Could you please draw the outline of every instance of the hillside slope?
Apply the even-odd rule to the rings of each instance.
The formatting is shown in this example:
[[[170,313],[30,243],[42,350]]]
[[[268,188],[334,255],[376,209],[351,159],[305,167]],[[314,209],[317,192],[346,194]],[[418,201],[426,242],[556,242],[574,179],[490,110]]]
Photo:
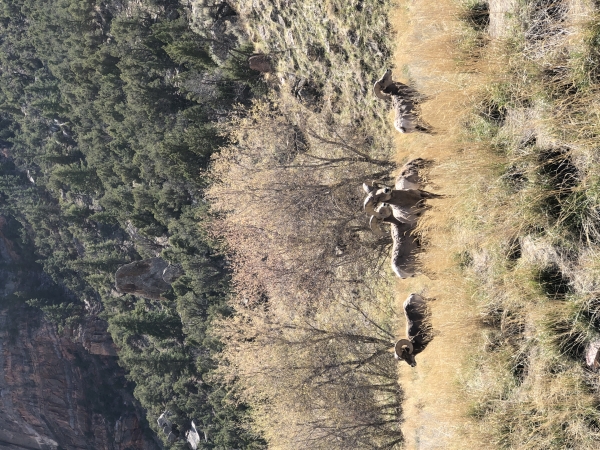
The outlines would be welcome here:
[[[598,377],[585,363],[585,349],[597,337],[597,139],[598,63],[596,6],[588,2],[494,2],[487,3],[441,4],[439,8],[417,4],[405,5],[409,13],[396,23],[402,39],[396,64],[432,98],[424,109],[424,117],[439,128],[439,135],[398,138],[399,158],[424,154],[437,161],[430,178],[449,197],[437,203],[421,226],[429,245],[422,259],[430,278],[415,281],[412,286],[400,285],[402,299],[408,291],[424,288],[432,298],[435,338],[422,357],[424,365],[416,372],[401,368],[401,381],[406,393],[406,432],[409,448],[566,448],[598,448]]]

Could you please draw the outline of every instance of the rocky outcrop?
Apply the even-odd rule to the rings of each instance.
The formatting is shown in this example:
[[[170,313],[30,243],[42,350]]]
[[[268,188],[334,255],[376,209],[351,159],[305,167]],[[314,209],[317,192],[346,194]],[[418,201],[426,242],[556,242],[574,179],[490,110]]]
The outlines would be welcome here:
[[[98,449],[115,450],[136,449],[143,450],[158,449],[157,445],[143,434],[141,415],[136,409],[134,400],[129,393],[123,371],[112,357],[90,355],[82,346],[69,338],[57,335],[55,327],[39,317],[32,318],[29,310],[27,315],[21,308],[0,311],[0,409],[0,448],[11,448],[54,449]]]
[[[596,338],[589,342],[585,350],[586,363],[589,368],[597,372],[600,368],[600,338]]]
[[[117,349],[110,335],[107,330],[108,326],[108,323],[102,319],[96,316],[86,318],[84,323],[78,329],[79,340],[87,351],[92,355],[113,356],[117,356]]]
[[[161,258],[156,257],[134,262],[120,267],[115,274],[115,285],[118,292],[136,295],[146,298],[160,300],[164,300],[161,294],[165,292],[170,288],[170,284],[184,274],[183,269],[178,266],[172,266],[167,262]]]
[[[144,446],[144,438],[141,425],[139,419],[136,414],[127,414],[120,417],[115,424],[114,441],[121,448],[128,449],[131,445]]]
[[[163,280],[162,275],[164,270],[168,267],[168,263],[161,258],[152,258],[144,260],[137,261],[121,266],[117,271],[115,275],[115,285],[118,292],[136,295],[152,299],[164,299],[161,295],[169,289],[170,285]]]
[[[191,424],[191,428],[190,430],[186,432],[186,437],[187,441],[192,449],[193,450],[197,450],[198,447],[200,442],[200,437],[194,422],[192,420]]]

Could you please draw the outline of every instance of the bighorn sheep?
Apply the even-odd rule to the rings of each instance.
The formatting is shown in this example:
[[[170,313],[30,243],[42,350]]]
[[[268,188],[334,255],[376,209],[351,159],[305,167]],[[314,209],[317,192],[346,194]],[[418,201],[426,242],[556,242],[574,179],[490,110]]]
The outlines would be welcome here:
[[[421,181],[419,170],[427,164],[425,160],[418,158],[407,163],[402,169],[400,175],[396,180],[395,189],[376,182],[365,183],[363,187],[368,195],[364,205],[366,212],[371,215],[370,228],[376,235],[386,235],[387,231],[383,227],[383,223],[389,224],[393,242],[391,263],[393,272],[402,279],[414,276],[415,272],[415,265],[414,254],[418,251],[419,243],[417,236],[413,234],[419,217],[424,209],[423,200],[440,196],[418,189]]]
[[[387,204],[411,211],[413,213],[417,213],[422,207],[423,200],[431,198],[437,198],[441,196],[418,189],[394,189],[374,181],[363,184],[363,189],[368,195],[364,202],[364,209],[367,214],[380,218],[384,217],[377,211],[377,207],[382,203],[387,203]]]
[[[420,294],[411,293],[403,305],[406,322],[406,329],[407,339],[401,339],[396,342],[394,357],[399,360],[404,360],[412,367],[416,366],[415,356],[424,350],[432,338],[431,331],[430,316],[425,299]]]
[[[398,96],[412,101],[419,102],[425,98],[412,88],[400,82],[394,81],[392,79],[392,72],[389,68],[380,79],[373,86],[375,96],[383,100],[387,100],[394,96]]]
[[[416,221],[404,222],[391,213],[391,207],[384,203],[379,210],[384,217],[380,219],[374,216],[371,217],[370,224],[371,229],[375,234],[382,235],[387,235],[386,231],[382,227],[384,222],[390,224],[390,230],[393,242],[392,250],[391,265],[392,269],[397,276],[402,279],[408,278],[414,276],[416,271],[414,256],[419,249],[420,244],[417,236],[413,234],[416,226]]]
[[[419,189],[422,181],[419,171],[428,165],[431,162],[421,158],[417,158],[410,161],[403,166],[399,175],[396,180],[395,189]]]
[[[392,72],[389,68],[382,77],[374,85],[374,93],[377,98],[385,100],[391,100],[393,109],[395,113],[394,125],[397,131],[404,133],[419,131],[427,133],[430,132],[430,127],[426,126],[419,121],[418,103],[424,100],[424,97],[420,95],[413,89],[403,83],[392,81]]]
[[[429,197],[426,192],[415,189],[405,189],[397,190],[387,186],[374,182],[362,184],[364,191],[368,194],[364,204],[364,209],[367,214],[380,217],[376,209],[381,203],[386,203],[403,208],[414,208],[421,203],[422,200]]]

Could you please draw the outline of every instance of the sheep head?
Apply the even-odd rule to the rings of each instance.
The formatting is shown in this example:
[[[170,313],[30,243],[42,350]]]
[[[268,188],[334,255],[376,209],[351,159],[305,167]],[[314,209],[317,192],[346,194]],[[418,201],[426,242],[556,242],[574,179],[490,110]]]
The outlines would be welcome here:
[[[401,339],[396,342],[395,347],[395,352],[394,357],[399,360],[403,360],[408,363],[412,367],[416,367],[416,362],[415,357],[413,354],[414,347],[411,341],[407,339]]]
[[[387,202],[392,198],[392,188],[385,186],[385,187],[375,190],[374,186],[365,200],[364,205],[364,209],[367,214],[381,219],[387,217],[380,213],[377,209],[380,203]]]
[[[383,92],[392,82],[392,72],[389,68],[385,73],[374,85],[374,93],[377,98],[385,100],[389,99],[392,95]]]
[[[389,218],[392,214],[392,209],[390,205],[386,203],[381,203],[376,211],[380,217],[371,216],[370,221],[370,228],[376,235],[380,236],[384,236],[389,234],[389,230],[385,229],[383,225],[384,219]]]

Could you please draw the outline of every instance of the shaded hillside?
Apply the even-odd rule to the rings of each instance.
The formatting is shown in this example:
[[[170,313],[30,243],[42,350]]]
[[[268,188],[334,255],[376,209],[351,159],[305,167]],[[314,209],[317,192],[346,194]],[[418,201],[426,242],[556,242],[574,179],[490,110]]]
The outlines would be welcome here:
[[[0,215],[0,278],[3,282],[0,303],[0,387],[2,391],[0,419],[0,447],[4,449],[25,448],[48,450],[60,448],[70,449],[153,450],[161,447],[153,438],[140,405],[133,397],[133,385],[125,379],[125,370],[119,367],[111,338],[106,331],[107,324],[98,318],[86,321],[66,335],[58,334],[54,325],[43,318],[40,311],[24,303],[24,299],[53,293],[64,298],[70,295],[43,273],[40,266],[32,261],[32,248],[19,240],[19,227],[15,220]],[[91,340],[83,337],[92,334]]]
[[[256,74],[247,68],[247,49],[234,28],[215,34],[209,25],[201,35],[188,28],[189,11],[177,2],[128,3],[60,0],[48,2],[18,0],[4,3],[0,15],[1,50],[0,55],[0,211],[21,223],[22,240],[34,248],[35,258],[66,296],[47,293],[15,299],[40,309],[62,334],[85,323],[90,315],[97,315],[107,322],[129,380],[135,382],[135,395],[147,410],[150,426],[158,432],[157,417],[168,409],[183,439],[193,420],[206,437],[200,448],[260,446],[260,439],[240,427],[246,407],[228,398],[228,391],[208,377],[216,365],[212,355],[221,345],[208,331],[212,318],[228,314],[228,265],[201,225],[210,218],[202,193],[207,182],[202,174],[212,153],[228,140],[218,126],[234,103],[248,102],[253,88],[261,90]],[[124,263],[158,254],[183,267],[186,274],[174,284],[167,301],[152,301],[119,294],[113,288],[115,270]],[[222,11],[209,8],[205,17],[209,23],[223,23]],[[236,14],[227,14],[232,25]]]

